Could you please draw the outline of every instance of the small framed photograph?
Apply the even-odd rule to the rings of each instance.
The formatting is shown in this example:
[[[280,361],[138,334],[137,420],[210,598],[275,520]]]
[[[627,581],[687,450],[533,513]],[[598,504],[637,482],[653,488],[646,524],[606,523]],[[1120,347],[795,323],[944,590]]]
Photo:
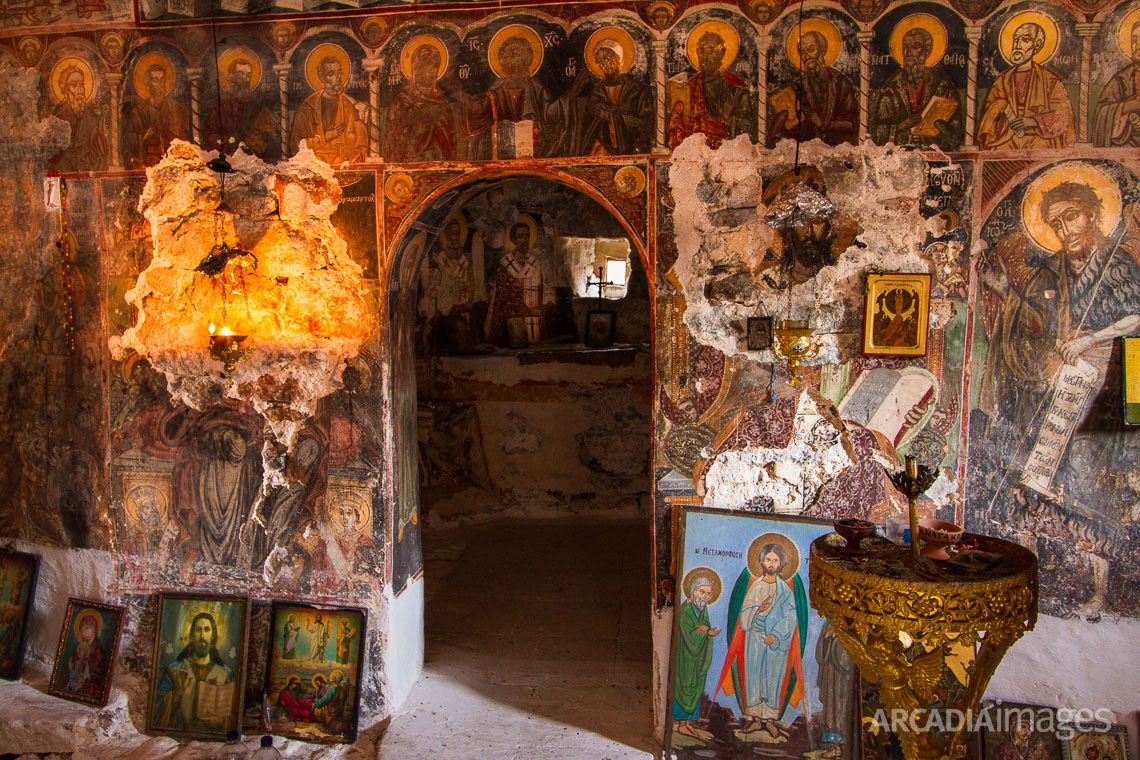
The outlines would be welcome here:
[[[271,636],[262,713],[262,727],[268,733],[309,742],[352,743],[356,737],[362,665],[366,627],[366,612],[360,609],[277,601],[273,603]]]
[[[147,733],[222,742],[229,731],[241,729],[242,703],[250,603],[248,597],[165,593],[159,595],[149,700],[147,704]]]
[[[1127,726],[1102,723],[1100,724],[1068,724],[1061,727],[1067,737],[1061,741],[1062,760],[1132,760]]]
[[[773,319],[770,315],[760,317],[749,317],[747,321],[747,348],[751,351],[757,351],[770,349],[772,345],[773,325]]]
[[[37,555],[12,551],[0,551],[0,678],[15,680],[19,678],[25,646],[27,622],[33,603],[39,560]]]
[[[587,313],[586,336],[586,346],[590,348],[604,348],[614,346],[614,313],[606,311],[591,311]]]
[[[1124,423],[1130,426],[1140,426],[1140,336],[1131,336],[1122,338],[1123,346],[1123,383]]]
[[[103,707],[108,700],[126,608],[92,601],[72,598],[68,601],[48,693],[67,699]]]
[[[869,355],[898,356],[925,356],[927,348],[931,278],[928,274],[888,273],[884,274],[869,274],[867,280],[863,334],[863,353]]]

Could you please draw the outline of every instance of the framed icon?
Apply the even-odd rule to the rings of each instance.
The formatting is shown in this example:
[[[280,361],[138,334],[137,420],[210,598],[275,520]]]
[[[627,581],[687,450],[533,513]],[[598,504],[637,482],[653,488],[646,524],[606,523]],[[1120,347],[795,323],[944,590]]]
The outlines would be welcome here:
[[[1122,338],[1123,346],[1123,385],[1124,421],[1126,425],[1135,426],[1140,426],[1140,336],[1131,336]]]
[[[927,348],[927,334],[929,319],[931,276],[924,273],[887,273],[868,275],[867,281],[863,333],[863,353],[870,355],[901,356],[925,356]]]
[[[250,603],[247,597],[168,593],[159,595],[149,700],[147,704],[147,732],[210,741],[223,741],[229,731],[241,729],[242,708]]]
[[[15,680],[19,678],[27,635],[27,622],[33,603],[39,560],[37,555],[13,551],[0,551],[0,678]]]
[[[308,741],[353,743],[356,737],[366,622],[366,612],[359,609],[274,601],[271,634],[271,648],[268,658],[262,715],[263,729],[268,733]]]
[[[747,321],[747,348],[751,351],[757,351],[770,349],[772,345],[773,327],[773,319],[770,315],[760,317],[749,317]]]
[[[614,313],[606,311],[592,311],[587,313],[586,338],[586,346],[590,348],[604,348],[614,346]]]
[[[72,598],[68,600],[54,667],[48,689],[52,695],[97,706],[105,706],[108,700],[126,608],[92,601]]]

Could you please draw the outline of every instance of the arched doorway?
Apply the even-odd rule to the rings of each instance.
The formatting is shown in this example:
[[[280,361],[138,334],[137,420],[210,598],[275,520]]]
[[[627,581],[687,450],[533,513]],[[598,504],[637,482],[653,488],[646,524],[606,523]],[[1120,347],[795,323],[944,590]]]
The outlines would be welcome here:
[[[449,673],[462,684],[461,690],[538,720],[569,721],[569,726],[597,732],[608,741],[649,743],[651,648],[648,608],[650,589],[651,304],[643,244],[608,200],[577,178],[556,173],[491,171],[439,190],[402,224],[389,274],[388,321],[393,465],[389,491],[393,530],[392,560],[396,626],[411,634],[408,617],[427,619],[427,682]],[[576,708],[535,696],[554,679]],[[610,705],[585,693],[604,686],[617,701]],[[612,616],[610,622],[593,622],[593,642],[584,635],[592,613]],[[473,598],[497,609],[498,620],[479,616],[484,610]],[[418,579],[421,551],[425,557],[425,586]],[[585,586],[598,589],[594,601],[582,595]],[[418,603],[400,602],[407,587]],[[617,716],[623,706],[637,714]]]

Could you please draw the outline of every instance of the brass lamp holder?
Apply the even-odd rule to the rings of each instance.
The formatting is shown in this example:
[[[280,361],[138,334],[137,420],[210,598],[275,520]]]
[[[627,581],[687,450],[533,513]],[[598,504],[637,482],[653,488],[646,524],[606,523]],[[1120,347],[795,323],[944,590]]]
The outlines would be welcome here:
[[[773,330],[773,348],[775,355],[785,362],[791,374],[788,384],[794,387],[799,387],[798,368],[803,361],[817,356],[823,347],[822,341],[814,335],[815,329],[808,327],[807,321],[783,320],[779,327]]]
[[[911,556],[916,562],[919,556],[918,519],[916,504],[920,496],[929,489],[937,479],[939,475],[939,469],[918,465],[914,456],[907,455],[905,459],[905,469],[889,474],[890,479],[897,489],[907,497],[909,509],[909,520],[911,536]]]
[[[236,335],[210,334],[209,339],[209,352],[212,358],[222,363],[225,373],[234,372],[237,361],[246,360],[252,354],[253,344],[248,335]]]

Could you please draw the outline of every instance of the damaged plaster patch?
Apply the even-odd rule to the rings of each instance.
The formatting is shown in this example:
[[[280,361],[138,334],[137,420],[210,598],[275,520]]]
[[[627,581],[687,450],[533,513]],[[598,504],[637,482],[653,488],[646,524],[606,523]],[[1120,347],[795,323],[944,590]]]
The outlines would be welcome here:
[[[918,254],[927,230],[918,203],[927,182],[926,164],[919,153],[869,145],[831,147],[817,141],[801,145],[801,165],[818,167],[827,185],[827,196],[835,205],[838,213],[852,219],[861,229],[855,244],[848,248],[834,265],[823,267],[815,277],[798,285],[772,287],[770,250],[779,238],[762,220],[766,209],[761,200],[760,172],[780,174],[793,168],[795,144],[785,140],[772,152],[751,143],[744,134],[712,151],[698,134],[679,145],[671,160],[670,183],[675,202],[674,225],[679,256],[673,269],[683,287],[687,304],[684,319],[695,339],[730,356],[747,354],[738,342],[741,324],[755,314],[770,314],[779,319],[806,319],[824,335],[825,349],[807,365],[841,362],[838,333],[855,333],[861,329],[864,281],[868,271],[928,272],[931,264]],[[716,297],[731,290],[731,300]],[[722,288],[709,287],[714,278]]]
[[[57,256],[51,219],[45,209],[42,192],[46,160],[69,144],[70,130],[66,122],[53,116],[38,119],[38,104],[40,99],[39,74],[36,69],[22,69],[0,64],[0,121],[4,126],[0,140],[0,191],[8,203],[8,213],[0,224],[0,277],[5,285],[6,297],[0,300],[0,356],[14,340],[26,334],[35,320],[37,300],[34,295],[37,284],[49,273]]]
[[[255,254],[256,268],[246,256],[236,259],[216,278],[193,270],[215,244],[216,209],[220,200],[219,176],[205,166],[208,155],[189,143],[175,140],[162,161],[147,170],[147,182],[138,205],[150,224],[154,243],[154,258],[125,298],[138,309],[137,323],[119,338],[111,338],[111,354],[119,360],[133,349],[165,375],[172,398],[198,410],[224,396],[249,401],[265,418],[278,443],[289,448],[318,400],[338,389],[345,362],[357,355],[360,345],[376,327],[376,311],[360,266],[347,255],[347,244],[329,221],[342,195],[332,169],[305,148],[288,160],[271,166],[240,150],[231,159],[235,172],[226,178],[225,199],[232,211],[222,214],[225,241]],[[248,333],[253,339],[252,355],[227,376],[208,352],[208,325],[222,320],[221,305],[224,299],[236,334]],[[267,463],[267,476],[279,470]],[[266,442],[267,460],[273,447]]]
[[[794,433],[787,448],[748,447],[721,453],[707,470],[704,481],[705,493],[703,504],[712,508],[739,509],[744,506],[786,514],[800,514],[809,506],[822,487],[859,461],[848,432],[834,405],[810,387],[801,393],[796,411]]]

